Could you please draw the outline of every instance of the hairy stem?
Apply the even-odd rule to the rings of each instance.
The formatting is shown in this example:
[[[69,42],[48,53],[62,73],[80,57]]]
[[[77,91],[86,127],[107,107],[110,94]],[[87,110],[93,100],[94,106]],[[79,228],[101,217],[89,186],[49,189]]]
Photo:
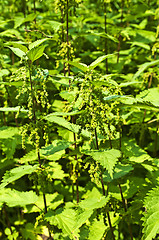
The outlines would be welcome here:
[[[119,188],[120,192],[123,205],[124,211],[127,212],[127,205],[124,198],[122,190],[120,183],[118,183]],[[133,236],[131,227],[130,222],[127,216],[127,220],[128,228],[131,240],[133,240]]]
[[[110,215],[108,209],[106,213],[107,215],[108,221],[110,229],[112,235],[112,239],[115,240],[115,238],[113,228],[111,222],[111,220]],[[101,179],[101,183],[102,187],[103,195],[106,196],[106,191],[105,190],[104,183],[102,175],[102,172],[100,178]],[[97,150],[99,150],[99,146],[98,142],[97,131],[95,127],[95,137]]]
[[[68,0],[67,0],[66,13],[66,34],[67,48],[68,48],[67,51],[67,61],[69,61],[69,7]],[[70,66],[68,62],[68,75],[70,75]],[[69,84],[71,84],[70,80],[69,79]]]
[[[32,107],[33,113],[33,118],[35,126],[37,125],[36,112],[35,114],[36,108],[36,103],[34,95],[34,92],[32,78],[32,69],[30,68],[32,68],[31,64],[33,63],[29,63],[29,77],[31,89],[32,100],[33,104],[33,109]],[[47,212],[47,207],[46,196],[44,192],[43,193],[43,199],[45,211],[46,214]],[[42,168],[41,161],[41,159],[39,150],[39,148],[37,153],[38,157],[39,167]],[[50,228],[49,224],[47,224],[49,234],[49,238],[51,239],[51,235]]]
[[[79,202],[79,190],[78,185],[79,187],[78,180],[78,164],[79,166],[78,161],[77,155],[75,155],[75,161],[77,162],[76,169],[76,199],[78,204]],[[74,143],[75,141],[74,145],[76,151],[77,148],[76,139],[76,135],[74,132]]]
[[[104,3],[104,24],[105,32],[107,35],[107,6],[105,2]],[[108,53],[108,40],[106,36],[105,38],[105,55],[109,54]],[[108,60],[106,57],[105,64],[106,74],[108,74]]]

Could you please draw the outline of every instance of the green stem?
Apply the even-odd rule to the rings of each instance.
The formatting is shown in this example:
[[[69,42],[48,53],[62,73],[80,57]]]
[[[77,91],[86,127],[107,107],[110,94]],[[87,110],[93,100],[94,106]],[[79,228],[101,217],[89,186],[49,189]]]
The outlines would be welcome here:
[[[31,91],[33,106],[32,111],[33,109],[33,117],[35,126],[37,125],[36,114],[35,115],[36,108],[35,103],[36,105],[34,94],[34,92],[32,78],[32,72],[31,67],[32,69],[32,64],[33,63],[29,62],[29,77],[30,81]],[[47,207],[46,196],[44,192],[43,193],[43,199],[45,211],[46,214],[47,212]],[[42,168],[41,161],[41,159],[39,149],[37,153],[38,157],[39,167]],[[49,238],[51,239],[51,235],[50,228],[49,224],[47,224],[49,234]]]
[[[120,183],[118,183],[119,188],[120,192],[123,205],[125,213],[127,213],[127,205],[124,198],[122,190]],[[131,240],[133,240],[133,236],[131,227],[130,222],[127,216],[127,220],[128,228]]]
[[[66,13],[66,39],[68,48],[67,51],[67,61],[69,61],[69,7],[68,0],[67,0]],[[70,75],[70,66],[68,62],[68,75]],[[71,83],[69,79],[69,81],[69,86]]]
[[[112,235],[112,239],[115,240],[115,238],[113,228],[111,222],[111,220],[110,215],[108,209],[106,213],[107,215],[108,221],[110,229]],[[104,183],[102,175],[102,172],[100,177],[102,186],[103,195],[106,196],[106,191],[105,190]],[[99,146],[98,142],[97,131],[95,127],[95,137],[97,150],[99,150]]]
[[[104,24],[105,32],[107,35],[107,6],[105,2],[104,4]],[[109,54],[108,53],[108,41],[106,36],[105,41],[105,55]],[[106,74],[108,74],[108,59],[106,58],[105,62]]]
[[[77,162],[76,169],[76,199],[78,204],[79,202],[79,188],[78,185],[79,187],[78,180],[78,164],[79,166],[78,161],[77,155],[75,155],[75,161]],[[74,145],[76,151],[77,148],[76,139],[76,135],[74,132],[74,143],[75,141]]]

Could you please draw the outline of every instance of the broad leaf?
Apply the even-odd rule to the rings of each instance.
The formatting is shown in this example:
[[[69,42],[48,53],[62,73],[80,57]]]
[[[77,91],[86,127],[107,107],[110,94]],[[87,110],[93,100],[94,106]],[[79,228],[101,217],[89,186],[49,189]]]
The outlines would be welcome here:
[[[88,66],[86,64],[80,63],[70,61],[68,62],[71,66],[72,65],[84,72],[87,72],[88,70]]]
[[[27,53],[27,57],[33,62],[38,59],[42,56],[45,49],[46,45],[42,45],[44,46],[40,46],[33,48],[31,48]]]
[[[50,211],[46,214],[45,215],[46,220],[50,222],[53,225],[55,225],[62,230],[63,234],[67,234],[71,239],[78,239],[78,230],[74,231],[74,226],[76,222],[76,211],[72,209],[67,209],[66,207],[61,213],[61,209],[60,209],[56,212],[56,216],[52,211]]]
[[[63,150],[64,150],[70,146],[71,144],[70,142],[63,140],[54,140],[53,143],[46,147],[43,147],[41,150],[42,155],[47,156],[49,156],[55,154],[55,153],[60,151]]]
[[[107,54],[109,55],[105,55],[98,58],[93,62],[89,65],[89,70],[92,70],[98,66],[101,62],[110,57],[114,56],[114,54]]]
[[[61,117],[57,117],[51,114],[50,114],[48,115],[44,118],[44,119],[50,122],[53,122],[61,126],[62,126],[67,129],[73,132],[78,134],[81,128],[80,126],[69,122],[65,119]],[[82,129],[81,135],[85,136],[86,137],[90,137],[91,135],[91,133],[86,130],[84,130]]]
[[[42,43],[49,39],[50,38],[43,38],[45,39],[41,39],[34,42],[30,44],[29,43],[29,48],[30,50],[41,45]]]
[[[5,203],[10,207],[22,206],[21,207],[31,204],[34,204],[38,199],[38,197],[33,191],[23,192],[12,189],[6,188],[5,190],[5,188],[0,191],[0,203]]]
[[[144,100],[145,101],[152,103],[153,105],[158,107],[159,105],[159,88],[155,87],[157,88],[153,88],[145,90],[138,95],[136,96]]]
[[[143,225],[144,227],[143,232],[144,234],[142,240],[150,240],[154,239],[159,232],[159,186],[157,186],[157,187],[150,191],[144,201],[144,204],[146,211],[144,214],[143,221],[144,221]]]
[[[35,171],[35,169],[39,166],[37,165],[32,166],[30,165],[22,165],[24,166],[17,167],[10,170],[11,171],[6,171],[6,172],[3,177],[2,182],[0,185],[0,189],[4,188],[4,187],[13,182],[16,180],[20,179],[23,176],[27,174],[30,174]]]
[[[133,80],[134,80],[140,76],[144,71],[150,67],[155,66],[159,64],[159,60],[154,60],[156,61],[149,62],[143,63],[145,64],[140,65],[139,69],[135,74],[133,78]]]
[[[153,161],[152,157],[145,151],[136,144],[134,140],[125,139],[123,142],[122,147],[122,152],[124,153],[125,157],[127,157],[129,160],[130,161],[138,163],[141,163],[147,160],[149,161]]]
[[[106,197],[101,194],[98,190],[98,189],[94,187],[90,192],[86,193],[85,198],[85,199],[80,202],[79,205],[82,209],[89,210],[93,209],[92,210],[96,209],[101,208],[106,205],[106,204],[109,200],[109,197]]]
[[[14,54],[21,58],[27,54],[19,48],[10,47],[8,45],[8,49],[9,48],[14,52]]]
[[[92,156],[93,159],[98,162],[105,168],[107,169],[108,173],[109,173],[111,178],[113,178],[113,169],[114,167],[121,155],[121,152],[120,151],[115,149],[110,149],[112,150],[101,150],[84,151],[85,154]]]
[[[104,223],[103,219],[101,217],[100,220],[95,219],[90,227],[89,238],[89,240],[101,240],[103,235],[104,234],[107,227],[106,226]]]
[[[115,166],[113,176],[113,178],[110,178],[110,174],[109,176],[108,171],[105,171],[103,175],[103,181],[106,182],[111,182],[112,180],[119,179],[126,175],[135,168],[131,167],[133,166],[129,164],[128,166],[128,164],[124,165],[120,163],[117,163]]]

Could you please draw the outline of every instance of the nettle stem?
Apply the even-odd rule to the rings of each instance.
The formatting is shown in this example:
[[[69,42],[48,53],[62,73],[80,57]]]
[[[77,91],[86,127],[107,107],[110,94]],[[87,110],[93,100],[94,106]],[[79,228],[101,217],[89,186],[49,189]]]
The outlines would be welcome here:
[[[34,7],[34,12],[36,15],[36,0],[33,1]],[[36,19],[35,17],[34,22],[36,25]]]
[[[61,16],[62,30],[62,39],[61,37],[62,44],[65,40],[64,35],[64,25],[63,27],[64,19],[64,11],[62,7],[61,10]],[[65,61],[63,67],[64,77],[66,74],[66,70]]]
[[[66,11],[66,34],[67,48],[67,61],[69,62],[69,7],[68,0],[67,0]],[[68,62],[68,66],[67,64],[68,68],[68,75],[70,75],[70,66]],[[69,79],[69,81],[69,86],[71,83]]]
[[[111,220],[110,215],[108,209],[106,213],[107,215],[108,221],[110,229],[112,235],[112,239],[115,240],[115,238],[113,228],[111,222]],[[105,190],[104,183],[102,175],[102,171],[101,173],[100,178],[101,179],[101,183],[102,187],[103,195],[106,196],[106,191]],[[97,131],[95,127],[95,134],[96,146],[97,150],[99,150],[99,146],[98,141]]]
[[[78,175],[78,169],[79,165],[77,155],[75,155],[75,161],[77,162],[76,169],[76,198],[78,204],[79,202],[79,190]],[[76,139],[76,135],[74,132],[74,138],[75,144],[74,142],[75,151],[77,148]]]
[[[120,183],[118,183],[119,188],[120,192],[123,205],[123,207],[126,214],[127,212],[127,204],[124,198],[122,190]],[[129,219],[127,219],[128,228],[131,240],[133,240],[133,236],[131,227]]]
[[[104,3],[104,26],[105,32],[107,35],[107,6],[105,1]],[[108,40],[106,36],[105,38],[105,55],[109,54],[108,53]],[[106,57],[105,64],[106,74],[108,74],[108,60]]]
[[[119,36],[118,40],[119,40],[117,48],[117,63],[119,63],[120,53],[121,43],[122,37],[120,33]],[[123,17],[123,12],[124,4],[124,0],[121,0],[121,13],[120,24],[122,27]]]
[[[33,118],[35,126],[37,125],[36,112],[36,103],[34,95],[33,83],[32,78],[32,62],[29,62],[29,77],[31,89],[32,102],[33,104],[32,108],[33,114]],[[43,193],[43,198],[45,213],[47,213],[47,207],[46,196],[44,192]],[[41,161],[40,152],[38,148],[37,153],[38,157],[39,167],[42,168]],[[49,238],[52,239],[51,235],[50,228],[49,224],[47,224],[49,234]]]

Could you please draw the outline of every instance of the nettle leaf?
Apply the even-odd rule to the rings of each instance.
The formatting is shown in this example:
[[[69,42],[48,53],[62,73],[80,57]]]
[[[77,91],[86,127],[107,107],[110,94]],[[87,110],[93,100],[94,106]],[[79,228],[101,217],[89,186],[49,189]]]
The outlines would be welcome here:
[[[100,33],[91,33],[91,35],[99,36],[102,37],[112,40],[114,42],[119,42],[119,40],[115,37],[104,32]]]
[[[47,204],[48,208],[52,208],[50,209],[55,210],[58,206],[62,204],[64,200],[63,201],[63,196],[59,194],[56,191],[55,193],[47,194],[45,194]],[[38,195],[38,199],[36,203],[35,201],[35,205],[26,206],[25,211],[25,212],[30,213],[37,212],[41,212],[41,209],[45,208],[44,207],[43,199],[43,195],[40,195],[39,197]]]
[[[122,147],[122,149],[121,147],[123,154],[124,152],[125,157],[127,157],[130,159],[128,160],[134,162],[138,163],[141,163],[147,160],[149,161],[153,161],[153,158],[145,151],[136,144],[135,140],[131,139],[132,140],[128,139],[125,139],[123,142]]]
[[[41,45],[43,43],[49,39],[50,38],[43,38],[45,39],[41,39],[34,42],[30,44],[29,45],[29,50],[30,50]]]
[[[6,69],[1,69],[0,73],[0,77],[6,76],[9,75],[10,72]]]
[[[78,134],[81,128],[80,126],[69,122],[65,119],[61,117],[57,117],[51,114],[50,114],[45,117],[43,118],[46,120],[50,122],[53,122],[61,126],[62,126],[67,129],[70,130],[70,131]],[[85,136],[86,137],[91,137],[91,133],[86,130],[84,130],[82,129],[81,135]]]
[[[108,170],[108,174],[109,173],[111,178],[113,178],[113,169],[118,160],[121,156],[121,152],[119,150],[113,149],[109,149],[111,150],[98,150],[84,151],[84,153],[91,156],[95,161],[99,162],[102,166]]]
[[[0,130],[0,139],[6,139],[11,138],[15,135],[19,134],[19,129],[16,127],[1,127]]]
[[[115,166],[113,174],[113,178],[110,178],[110,174],[109,176],[108,171],[105,171],[103,175],[103,181],[106,182],[110,182],[116,179],[119,179],[123,177],[128,174],[128,173],[134,169],[132,166],[133,165],[128,164],[124,165],[120,163],[117,163]]]
[[[19,106],[15,107],[4,107],[0,108],[0,111],[5,112],[21,112],[26,113],[30,110],[21,109],[21,107]]]
[[[15,22],[14,27],[15,28],[17,28],[23,24],[23,23],[31,21],[31,22],[36,18],[36,14],[34,13],[27,15],[27,17],[26,18],[22,17],[16,17],[14,20],[14,24]]]
[[[71,239],[78,239],[79,235],[78,232],[79,232],[78,228],[77,230],[74,230],[74,226],[76,222],[76,211],[70,208],[66,208],[61,212],[62,209],[60,209],[56,211],[56,216],[54,212],[50,211],[46,214],[45,215],[46,220],[52,224],[53,225],[55,225],[62,230],[63,234],[67,234]]]
[[[54,140],[49,146],[45,147],[44,146],[41,150],[42,155],[47,156],[49,156],[55,154],[55,153],[60,151],[63,150],[64,150],[69,147],[72,143],[69,142],[65,140]]]
[[[88,70],[88,66],[86,64],[82,63],[79,63],[70,61],[68,62],[71,66],[72,65],[77,68],[84,72],[87,72]]]
[[[4,188],[4,187],[13,182],[16,180],[20,179],[23,176],[27,174],[30,174],[35,171],[35,169],[39,166],[37,165],[32,166],[30,165],[26,165],[18,167],[17,167],[10,170],[11,171],[6,171],[6,172],[3,177],[2,182],[0,185],[0,189]]]
[[[91,191],[85,194],[85,199],[83,200],[79,203],[79,207],[81,207],[83,209],[89,210],[93,209],[92,210],[96,209],[101,208],[106,205],[109,200],[109,197],[106,197],[101,194],[98,190],[98,189],[94,187]]]
[[[101,240],[103,235],[104,234],[107,227],[106,226],[103,220],[103,218],[100,218],[100,220],[95,219],[90,227],[89,232],[89,240]]]
[[[92,70],[97,67],[100,63],[106,59],[111,57],[115,55],[116,54],[109,54],[107,55],[101,56],[95,60],[95,61],[90,64],[88,68],[90,69],[88,69],[89,71]]]
[[[18,162],[22,163],[25,163],[37,160],[38,158],[38,156],[36,150],[33,150],[31,151],[26,154],[21,158],[20,157],[20,161]]]
[[[22,206],[21,207],[31,204],[33,204],[38,200],[38,196],[33,191],[23,192],[12,189],[6,188],[5,188],[0,191],[0,203],[5,203],[10,207]]]
[[[50,173],[51,178],[55,179],[59,179],[63,180],[64,178],[65,176],[66,178],[67,174],[66,175],[62,169],[62,166],[57,162],[49,162],[50,169],[49,173]]]
[[[51,29],[52,27],[54,31],[57,32],[63,24],[59,22],[50,20],[46,22],[51,26]]]
[[[136,72],[132,80],[134,80],[140,76],[147,68],[158,65],[159,64],[159,60],[154,60],[156,61],[148,62],[147,62],[139,66],[139,70]]]
[[[82,111],[74,111],[70,112],[55,112],[48,115],[50,116],[71,116],[78,115],[82,113]]]
[[[26,53],[28,51],[27,47],[22,44],[25,44],[25,42],[21,41],[15,42],[17,41],[10,41],[12,42],[8,42],[4,44],[4,45],[8,47],[9,46],[15,48],[17,48],[21,50]]]
[[[144,100],[145,101],[151,102],[152,104],[158,107],[159,105],[159,90],[156,86],[156,88],[151,88],[143,91],[139,94],[136,96]]]
[[[88,219],[90,218],[93,213],[93,208],[89,209],[84,209],[84,210],[83,212],[78,214],[77,212],[76,218],[76,222],[73,228],[73,231],[75,231],[80,228],[83,224],[85,224]]]
[[[144,204],[146,211],[144,214],[144,217],[141,219],[144,221],[143,226],[144,226],[143,231],[144,234],[142,238],[144,240],[151,240],[155,238],[158,233],[159,235],[159,186],[157,186],[157,187],[151,190],[148,194],[144,201]]]
[[[41,45],[43,46],[34,47],[30,49],[27,53],[27,57],[33,62],[38,59],[43,55],[46,45]]]
[[[12,50],[14,54],[21,58],[22,58],[27,54],[19,48],[16,48],[8,46],[8,48]]]

